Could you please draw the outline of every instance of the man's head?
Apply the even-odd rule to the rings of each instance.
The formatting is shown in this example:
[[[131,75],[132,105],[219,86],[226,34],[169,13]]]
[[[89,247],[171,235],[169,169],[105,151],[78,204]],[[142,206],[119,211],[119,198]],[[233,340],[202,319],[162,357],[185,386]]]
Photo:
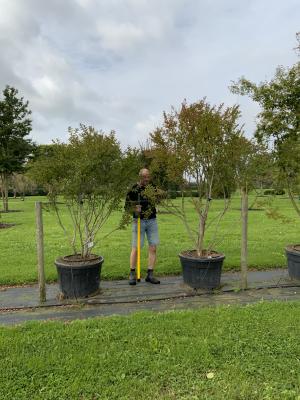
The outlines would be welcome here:
[[[149,184],[150,180],[150,171],[148,169],[144,168],[142,169],[141,169],[139,173],[140,183],[143,186],[147,186],[145,185]]]

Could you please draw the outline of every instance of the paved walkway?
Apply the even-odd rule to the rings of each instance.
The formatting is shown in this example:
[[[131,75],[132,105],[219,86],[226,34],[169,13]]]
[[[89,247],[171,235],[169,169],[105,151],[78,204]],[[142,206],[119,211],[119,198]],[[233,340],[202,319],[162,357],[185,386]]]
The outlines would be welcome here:
[[[126,280],[112,281],[102,281],[100,285],[102,291],[96,296],[76,301],[66,300],[60,301],[57,296],[59,291],[57,284],[47,285],[47,302],[39,304],[37,285],[11,288],[0,287],[0,324],[13,324],[31,320],[45,320],[56,319],[69,320],[117,314],[126,314],[137,311],[150,310],[163,311],[177,309],[186,309],[223,304],[243,304],[256,302],[262,300],[270,301],[275,300],[300,300],[300,281],[290,281],[286,269],[274,269],[265,271],[250,271],[248,276],[249,290],[239,291],[240,274],[236,272],[227,272],[222,274],[221,289],[212,291],[206,290],[194,290],[185,285],[180,276],[162,277],[160,285],[152,285],[142,281],[136,286],[131,287]]]

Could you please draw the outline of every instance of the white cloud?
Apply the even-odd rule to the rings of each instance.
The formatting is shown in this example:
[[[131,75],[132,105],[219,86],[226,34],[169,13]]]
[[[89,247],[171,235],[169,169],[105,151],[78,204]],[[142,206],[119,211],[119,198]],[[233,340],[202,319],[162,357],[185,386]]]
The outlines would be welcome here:
[[[100,21],[97,25],[97,31],[100,35],[101,43],[104,49],[112,50],[117,52],[121,50],[128,50],[136,44],[141,42],[144,38],[144,34],[141,29],[129,23],[118,24],[114,22],[106,22]]]
[[[55,98],[55,94],[59,93],[59,89],[57,85],[51,78],[46,75],[45,75],[40,78],[34,79],[32,82],[32,86],[41,97],[47,97],[50,101],[54,99]]]
[[[144,144],[146,143],[149,136],[149,133],[154,131],[154,129],[160,125],[162,121],[162,117],[161,113],[156,115],[150,115],[146,117],[146,118],[135,123],[134,128],[135,137],[136,137],[140,138],[138,139],[140,144]],[[134,141],[129,144],[134,144],[135,140]]]
[[[236,80],[242,75],[256,81],[271,78],[278,64],[289,65],[298,60],[292,49],[295,45],[295,34],[299,27],[300,4],[298,0],[252,1],[224,0],[163,0],[52,0],[48,2],[37,0],[0,0],[0,90],[7,84],[16,86],[24,97],[29,100],[33,113],[33,138],[40,142],[47,142],[56,137],[65,138],[68,125],[77,126],[80,122],[92,124],[107,131],[115,129],[122,143],[136,144],[143,141],[160,120],[163,110],[169,110],[171,105],[178,106],[184,98],[192,102],[205,96],[213,103],[233,104],[240,101],[248,134],[252,133],[257,107],[247,99],[239,99],[227,90],[231,80]]]

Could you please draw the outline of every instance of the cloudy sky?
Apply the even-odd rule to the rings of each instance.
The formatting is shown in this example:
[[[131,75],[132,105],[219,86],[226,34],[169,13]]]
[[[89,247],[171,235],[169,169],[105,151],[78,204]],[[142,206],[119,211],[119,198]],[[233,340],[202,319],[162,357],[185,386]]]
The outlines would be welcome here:
[[[32,111],[33,125],[32,138],[39,143],[50,143],[54,138],[67,139],[67,126],[76,127],[81,122],[106,131],[114,129],[122,145],[143,143],[151,130],[160,123],[163,110],[169,110],[171,105],[178,106],[185,97],[190,103],[206,96],[211,103],[240,104],[243,114],[242,119],[247,135],[252,135],[257,106],[247,99],[231,94],[228,89],[229,83],[243,75],[257,82],[271,78],[277,65],[289,66],[297,61],[297,55],[293,49],[296,45],[295,33],[300,30],[300,0],[295,0],[0,0],[0,91],[8,84],[16,87],[24,98],[29,100]]]

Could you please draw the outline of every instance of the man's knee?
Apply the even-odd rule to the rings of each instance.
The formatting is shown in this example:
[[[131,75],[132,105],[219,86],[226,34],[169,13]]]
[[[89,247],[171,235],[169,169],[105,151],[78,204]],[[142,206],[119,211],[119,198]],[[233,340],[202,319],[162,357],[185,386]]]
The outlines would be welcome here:
[[[150,245],[149,248],[149,252],[154,253],[152,254],[156,254],[156,246],[154,245]]]
[[[132,247],[131,252],[132,254],[136,254],[137,252],[137,247]]]

